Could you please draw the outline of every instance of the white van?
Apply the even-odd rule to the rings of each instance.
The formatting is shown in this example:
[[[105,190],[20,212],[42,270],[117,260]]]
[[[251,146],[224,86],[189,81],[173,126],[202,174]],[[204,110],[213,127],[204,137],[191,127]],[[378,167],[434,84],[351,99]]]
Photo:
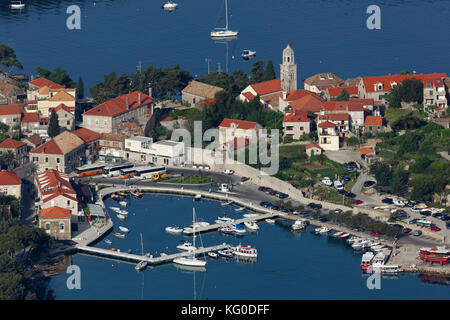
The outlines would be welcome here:
[[[335,181],[334,182],[334,186],[337,190],[341,190],[345,188],[344,187],[342,183],[338,180],[337,180]]]

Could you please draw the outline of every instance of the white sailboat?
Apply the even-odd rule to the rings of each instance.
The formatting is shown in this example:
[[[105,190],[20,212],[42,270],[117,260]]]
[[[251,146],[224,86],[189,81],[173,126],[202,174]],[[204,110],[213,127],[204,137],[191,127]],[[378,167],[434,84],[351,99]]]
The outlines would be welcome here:
[[[228,0],[225,0],[226,14],[226,23],[225,28],[217,28],[212,31],[211,32],[211,38],[214,39],[229,39],[236,38],[238,34],[238,31],[233,31],[228,29]]]
[[[171,1],[169,1],[165,3],[162,7],[164,10],[169,11],[174,11],[178,6],[178,4]]]
[[[148,263],[146,262],[148,261],[142,260],[135,266],[135,270],[137,271],[141,271],[146,268],[146,267]],[[143,249],[143,245],[142,232],[141,235],[141,255],[144,256]]]
[[[25,8],[25,4],[20,1],[11,1],[10,6],[11,9],[23,9]]]
[[[195,224],[195,208],[193,208],[193,230],[194,228],[193,237],[193,249],[189,251],[190,255],[189,256],[176,258],[172,261],[176,264],[187,266],[196,267],[205,267],[206,263],[206,261],[204,260],[200,260],[195,257],[195,252],[196,250],[195,245],[195,241],[196,237],[195,232],[196,225]]]

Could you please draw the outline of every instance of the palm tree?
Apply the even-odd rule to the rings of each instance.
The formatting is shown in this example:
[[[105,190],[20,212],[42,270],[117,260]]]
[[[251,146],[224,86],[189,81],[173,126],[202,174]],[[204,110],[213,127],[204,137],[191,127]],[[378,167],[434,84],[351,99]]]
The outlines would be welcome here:
[[[0,159],[1,164],[6,166],[8,171],[12,164],[14,166],[16,159],[14,153],[11,151],[9,150],[1,156]]]

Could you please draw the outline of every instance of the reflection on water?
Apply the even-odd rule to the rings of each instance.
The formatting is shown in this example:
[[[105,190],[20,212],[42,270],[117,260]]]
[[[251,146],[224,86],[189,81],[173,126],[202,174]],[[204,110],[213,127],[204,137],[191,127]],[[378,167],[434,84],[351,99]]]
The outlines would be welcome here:
[[[422,283],[437,285],[442,286],[450,286],[450,277],[436,275],[420,274],[418,276]]]

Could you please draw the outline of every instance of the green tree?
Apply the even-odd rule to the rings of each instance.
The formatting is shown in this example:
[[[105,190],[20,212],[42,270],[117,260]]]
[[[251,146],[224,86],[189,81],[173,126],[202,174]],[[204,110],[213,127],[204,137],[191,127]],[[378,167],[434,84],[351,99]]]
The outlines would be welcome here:
[[[335,101],[348,101],[350,98],[350,96],[347,90],[346,89],[342,89],[340,93],[335,99]]]
[[[268,60],[263,76],[263,81],[267,81],[271,80],[276,79],[276,75],[275,71],[274,66],[271,60]]]
[[[15,67],[22,70],[23,69],[23,65],[21,63],[17,58],[15,53],[13,49],[9,47],[5,44],[0,44],[0,65],[5,67],[3,69]]]
[[[71,79],[66,70],[65,70],[60,67],[56,67],[51,71],[38,66],[35,68],[36,74],[37,72],[38,77],[42,77],[64,86],[68,88],[73,87],[75,86],[75,82]]]
[[[50,138],[52,138],[56,136],[60,133],[60,128],[61,130],[59,123],[58,116],[54,110],[52,110],[51,115],[49,121],[48,131],[47,131]]]
[[[346,144],[349,146],[354,146],[359,145],[359,139],[356,137],[351,137],[346,140]]]
[[[251,82],[254,83],[262,82],[263,81],[264,73],[264,62],[260,60],[258,60],[254,62],[252,66],[250,76],[251,74]]]
[[[384,186],[388,186],[390,183],[392,176],[392,171],[389,165],[379,162],[374,162],[370,167],[370,173],[375,175],[378,185]]]
[[[409,175],[408,171],[404,170],[400,167],[396,167],[393,172],[392,177],[391,183],[390,185],[393,193],[396,194],[400,195],[404,195],[407,193],[408,189],[408,183]]]
[[[84,97],[84,86],[83,79],[80,77],[77,83],[77,94],[79,99],[83,99]]]

